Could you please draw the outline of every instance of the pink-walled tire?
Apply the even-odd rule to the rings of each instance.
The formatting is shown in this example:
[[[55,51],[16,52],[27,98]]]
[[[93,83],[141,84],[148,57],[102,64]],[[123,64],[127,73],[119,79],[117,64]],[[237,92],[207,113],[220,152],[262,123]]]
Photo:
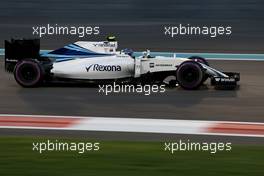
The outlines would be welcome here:
[[[207,60],[205,58],[197,56],[193,56],[189,58],[190,60],[200,63],[204,64],[208,66],[209,66],[209,64]],[[203,82],[205,82],[209,77],[209,75],[205,74],[203,78]]]
[[[40,85],[43,81],[44,76],[44,72],[40,64],[36,61],[29,59],[31,60],[23,60],[17,63],[15,67],[14,74],[15,79],[19,85],[23,86],[24,87],[35,87]]]

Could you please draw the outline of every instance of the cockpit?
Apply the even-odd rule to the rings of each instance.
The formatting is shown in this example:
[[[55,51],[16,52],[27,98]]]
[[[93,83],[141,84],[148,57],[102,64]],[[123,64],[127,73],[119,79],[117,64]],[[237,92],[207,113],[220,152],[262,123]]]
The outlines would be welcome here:
[[[142,58],[154,58],[154,56],[151,56],[150,51],[151,50],[146,50],[148,51],[144,51],[142,54]]]

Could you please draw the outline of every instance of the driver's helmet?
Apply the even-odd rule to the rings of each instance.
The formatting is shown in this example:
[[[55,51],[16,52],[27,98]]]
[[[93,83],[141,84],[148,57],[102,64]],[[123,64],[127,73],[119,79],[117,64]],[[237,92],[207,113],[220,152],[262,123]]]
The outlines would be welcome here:
[[[147,50],[143,52],[143,58],[153,58],[150,54],[150,50]]]
[[[107,36],[107,40],[108,42],[112,42],[116,41],[116,37],[111,35],[109,36]]]
[[[130,56],[132,56],[134,52],[133,51],[132,49],[126,48],[122,50],[122,52]]]

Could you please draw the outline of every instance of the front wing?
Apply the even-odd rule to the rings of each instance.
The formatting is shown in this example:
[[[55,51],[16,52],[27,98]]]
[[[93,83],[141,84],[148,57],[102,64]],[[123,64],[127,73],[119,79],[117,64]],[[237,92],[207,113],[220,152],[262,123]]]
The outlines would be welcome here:
[[[209,75],[209,76],[211,80],[211,84],[217,88],[224,89],[232,89],[237,87],[237,82],[241,81],[240,80],[240,73],[234,72],[222,72],[206,65],[205,64],[201,64],[203,68],[204,68],[207,75]]]

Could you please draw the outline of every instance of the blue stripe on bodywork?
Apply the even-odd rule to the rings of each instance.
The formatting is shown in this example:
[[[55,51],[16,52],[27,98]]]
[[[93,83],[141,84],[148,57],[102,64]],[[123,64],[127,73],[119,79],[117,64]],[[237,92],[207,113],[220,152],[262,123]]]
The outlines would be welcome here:
[[[70,55],[74,56],[79,55],[97,55],[97,54],[86,52],[74,50],[66,48],[62,48],[58,49],[54,51],[48,53],[48,54],[61,55]]]
[[[59,58],[86,58],[97,57],[112,56],[114,55],[112,54],[105,54],[91,55],[93,54],[89,55],[69,55],[57,54],[53,54],[45,53],[40,55],[44,57]]]
[[[43,54],[43,56],[50,57],[75,57],[98,56],[108,56],[113,54],[98,53],[85,48],[79,46],[75,44],[70,44],[66,46],[64,46],[64,47],[50,52],[45,54]]]
[[[67,48],[79,51],[87,52],[92,53],[97,53],[86,48],[84,48],[75,44],[70,44],[66,46]]]
[[[71,60],[75,58],[85,58],[98,57],[109,56],[113,56],[113,54],[97,53],[85,48],[79,46],[75,44],[70,44],[62,48],[46,53],[42,53],[41,55],[45,57],[49,57],[54,58],[57,60],[59,59],[57,58],[63,58],[64,61],[69,60]]]

